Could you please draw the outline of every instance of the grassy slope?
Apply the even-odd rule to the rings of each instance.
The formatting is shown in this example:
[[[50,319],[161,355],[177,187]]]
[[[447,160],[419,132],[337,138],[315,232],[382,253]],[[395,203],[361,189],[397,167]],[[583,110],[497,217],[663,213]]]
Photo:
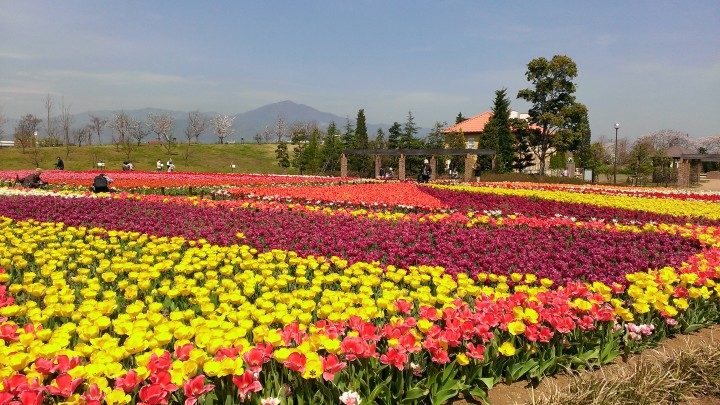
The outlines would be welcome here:
[[[236,166],[235,172],[250,173],[273,173],[282,174],[286,172],[277,164],[275,156],[276,144],[193,144],[189,146],[189,156],[186,162],[185,156],[189,145],[179,145],[170,156],[160,145],[140,145],[130,154],[130,160],[134,163],[136,170],[155,170],[157,158],[165,163],[171,157],[176,167],[176,171],[189,171],[229,173],[233,162]],[[93,146],[72,147],[69,151],[64,147],[47,147],[39,149],[40,167],[44,169],[53,169],[58,155],[64,160],[66,170],[92,170],[95,161],[101,160],[105,162],[107,170],[120,170],[122,162],[127,159],[123,150],[117,151],[113,145],[103,145]],[[21,148],[0,148],[0,170],[30,169],[35,167],[33,156],[29,150],[23,154]],[[290,168],[287,173],[294,174],[294,169]]]

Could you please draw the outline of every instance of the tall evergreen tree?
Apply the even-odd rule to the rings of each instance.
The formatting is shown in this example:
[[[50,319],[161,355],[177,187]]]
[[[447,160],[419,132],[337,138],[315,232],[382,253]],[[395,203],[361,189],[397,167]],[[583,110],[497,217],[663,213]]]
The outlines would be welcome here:
[[[280,141],[276,149],[276,158],[278,161],[279,166],[286,170],[290,167],[291,163],[290,162],[288,150],[287,143],[283,141]]]
[[[392,126],[388,130],[389,134],[388,139],[388,149],[400,149],[400,141],[402,130],[401,124],[394,122]]]
[[[366,118],[364,113],[364,109],[360,109],[357,114],[355,130],[355,135],[353,139],[353,149],[369,149],[369,139],[367,131]],[[367,155],[352,155],[353,169],[366,176],[369,172],[371,163],[371,157]]]
[[[466,141],[465,136],[462,130],[457,131],[459,132],[454,132],[448,133],[446,139],[446,143],[449,149],[466,149]],[[450,158],[451,162],[450,166],[452,170],[457,170],[461,173],[464,169],[464,156],[454,155]]]
[[[459,124],[466,120],[467,118],[464,117],[460,111],[457,116],[455,120],[455,124]]]
[[[413,115],[411,110],[408,111],[407,119],[403,127],[400,140],[400,148],[408,148],[412,145],[416,143],[415,140],[416,140],[415,135],[419,132],[419,127],[415,124]]]
[[[385,138],[385,134],[382,128],[378,128],[375,139],[373,142],[372,148],[375,149],[387,149],[387,142]]]
[[[514,141],[510,125],[510,101],[507,97],[506,90],[504,88],[495,92],[495,97],[492,111],[493,115],[490,119],[483,132],[479,145],[482,148],[494,149],[496,152],[496,159],[495,168],[497,172],[502,173],[508,172],[512,170],[513,162],[515,153],[514,148]],[[492,165],[490,156],[484,156],[479,159],[484,170],[486,170]]]
[[[533,164],[533,154],[530,145],[529,139],[531,136],[532,131],[529,127],[527,122],[523,119],[516,118],[510,120],[510,125],[513,130],[512,132],[514,139],[514,148],[515,153],[513,159],[512,167],[514,171],[520,172]]]
[[[355,130],[352,123],[348,117],[346,117],[346,121],[343,132],[342,137],[342,145],[344,149],[353,149]]]
[[[426,139],[426,147],[433,149],[440,149],[445,147],[445,140],[446,136],[442,131],[449,125],[445,122],[436,121],[433,127],[429,133]]]
[[[335,172],[339,167],[342,150],[342,145],[339,138],[339,131],[334,121],[331,121],[327,129],[321,148],[321,154],[323,162],[322,165],[322,172],[327,171],[331,173]]]

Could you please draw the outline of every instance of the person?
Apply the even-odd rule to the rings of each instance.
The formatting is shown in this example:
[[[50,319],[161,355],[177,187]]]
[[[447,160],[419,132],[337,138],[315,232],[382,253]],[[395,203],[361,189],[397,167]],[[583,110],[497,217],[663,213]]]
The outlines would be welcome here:
[[[159,158],[156,163],[156,167],[158,172],[162,171],[164,166],[161,160]]]
[[[134,169],[134,165],[129,161],[124,161],[123,163],[122,170],[125,171],[133,171]]]
[[[459,174],[458,170],[454,169],[451,169],[451,179],[458,179],[459,175]]]
[[[385,176],[385,171],[384,167],[381,167],[379,171],[379,176],[380,178],[384,178]]]
[[[170,172],[174,171],[175,166],[171,158],[170,160],[168,160],[166,164],[167,166],[167,171]]]
[[[109,184],[115,181],[103,173],[101,173],[94,178],[92,187],[91,188],[94,193],[109,192],[114,192],[115,190],[109,188]]]
[[[392,167],[390,167],[388,173],[386,174],[388,178],[394,178],[394,171]]]
[[[426,158],[423,163],[423,166],[421,174],[421,181],[422,183],[426,183],[429,181],[431,173],[431,168],[428,160]]]
[[[568,171],[566,167],[563,171],[562,175],[565,177],[569,176],[568,175]]]
[[[56,168],[59,170],[64,170],[64,163],[62,159],[58,156],[57,159],[56,164]]]
[[[37,188],[48,184],[40,179],[40,174],[42,173],[42,169],[36,168],[35,172],[27,176],[23,179],[21,183],[23,187],[28,188]]]
[[[481,165],[478,163],[480,162],[476,162],[473,168],[474,174],[477,183],[478,182],[480,181],[481,169]]]

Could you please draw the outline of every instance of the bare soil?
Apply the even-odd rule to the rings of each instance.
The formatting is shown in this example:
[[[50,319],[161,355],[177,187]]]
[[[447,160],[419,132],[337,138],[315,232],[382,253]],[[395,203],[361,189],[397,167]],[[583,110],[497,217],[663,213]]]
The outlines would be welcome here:
[[[665,354],[686,350],[691,347],[706,344],[720,339],[720,325],[703,329],[691,334],[676,337],[663,341],[658,348],[647,350],[637,355],[632,356],[625,360],[619,358],[615,362],[595,370],[584,372],[595,375],[599,379],[605,378],[606,375],[612,375],[622,368],[632,368],[641,359],[653,359]],[[500,384],[491,389],[488,396],[491,405],[516,405],[531,404],[543,394],[549,394],[557,389],[561,389],[569,384],[572,380],[572,376],[561,374],[543,379],[536,387],[525,381],[517,382],[510,385]],[[720,405],[720,398],[704,397],[684,402],[678,405]],[[448,403],[448,405],[460,405],[481,404],[481,401],[468,400],[459,398]]]

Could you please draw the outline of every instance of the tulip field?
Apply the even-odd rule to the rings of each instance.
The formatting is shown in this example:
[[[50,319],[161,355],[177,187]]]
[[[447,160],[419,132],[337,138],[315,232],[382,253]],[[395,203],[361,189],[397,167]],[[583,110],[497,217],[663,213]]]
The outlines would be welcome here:
[[[516,183],[417,183],[324,177],[201,173],[109,172],[116,193],[92,194],[87,190],[97,172],[45,171],[41,178],[50,184],[42,189],[22,189],[13,180],[30,172],[0,171],[0,280],[0,404],[34,404],[442,404],[461,395],[484,401],[494,384],[537,379],[571,368],[592,368],[650,347],[669,336],[687,333],[720,322],[720,193],[665,189]]]

